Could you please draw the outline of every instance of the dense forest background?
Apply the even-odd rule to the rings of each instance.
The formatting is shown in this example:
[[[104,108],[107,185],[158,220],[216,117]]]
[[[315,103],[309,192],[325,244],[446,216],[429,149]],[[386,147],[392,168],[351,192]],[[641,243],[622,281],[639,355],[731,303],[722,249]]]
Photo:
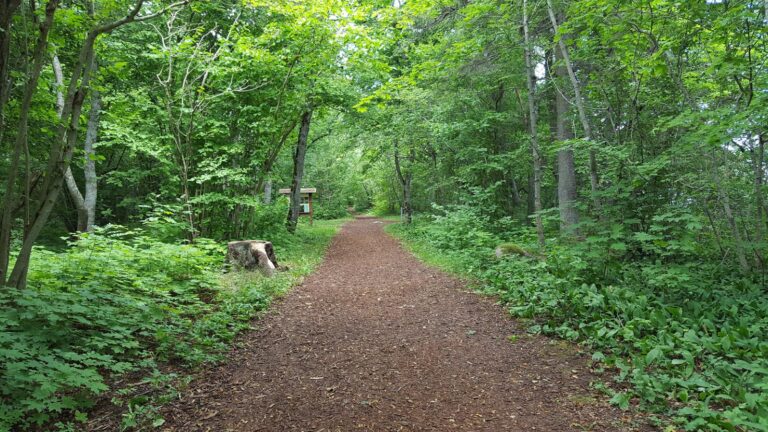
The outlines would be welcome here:
[[[167,386],[157,363],[176,361],[192,367],[211,361],[252,316],[293,283],[248,280],[249,292],[222,291],[220,268],[224,240],[270,238],[305,274],[319,258],[335,223],[296,227],[296,209],[276,189],[295,186],[317,187],[316,219],[342,219],[351,210],[402,215],[403,225],[394,230],[415,248],[446,257],[442,264],[480,280],[485,289],[508,303],[513,314],[530,320],[531,329],[583,342],[593,350],[594,367],[612,373],[603,385],[618,405],[662,413],[687,430],[768,430],[768,309],[766,275],[768,216],[765,151],[768,134],[768,5],[766,1],[574,0],[241,1],[0,0],[0,177],[3,181],[0,227],[0,359],[2,363],[0,426],[58,423],[62,429],[84,420],[95,395],[105,392],[114,378],[132,370],[156,370],[152,386]],[[162,424],[150,400],[128,399],[125,428]]]

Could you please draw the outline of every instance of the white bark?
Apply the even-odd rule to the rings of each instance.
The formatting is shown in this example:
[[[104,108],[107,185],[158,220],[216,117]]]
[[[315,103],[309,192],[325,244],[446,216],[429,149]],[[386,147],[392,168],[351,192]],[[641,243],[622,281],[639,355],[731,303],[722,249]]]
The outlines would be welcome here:
[[[85,180],[85,190],[84,205],[87,217],[85,231],[90,233],[95,225],[98,178],[96,170],[96,152],[94,148],[98,135],[98,130],[101,107],[101,97],[98,91],[94,89],[92,96],[91,107],[84,146],[85,158],[84,172]]]
[[[271,179],[266,181],[264,188],[264,203],[268,205],[271,204],[272,198],[272,190],[273,184]]]
[[[84,200],[83,196],[80,191],[73,174],[69,165],[64,173],[65,184],[77,211],[78,216],[77,231],[82,231],[84,227],[86,214]],[[55,83],[57,114],[59,121],[61,121],[64,109],[65,102],[63,93],[64,83],[63,69],[58,56],[54,54],[52,60],[52,66],[55,79]]]
[[[87,126],[84,147],[85,158],[84,165],[85,187],[85,195],[82,194],[71,170],[71,165],[68,166],[64,174],[64,178],[67,189],[77,210],[78,216],[77,230],[81,232],[91,232],[95,223],[97,188],[97,177],[95,165],[95,152],[94,147],[97,137],[101,105],[101,100],[99,92],[94,90],[92,94],[91,109]],[[56,81],[57,110],[60,120],[64,107],[64,96],[61,90],[64,85],[63,70],[58,56],[54,54],[52,62],[53,69]],[[96,65],[94,64],[92,73],[96,71]]]

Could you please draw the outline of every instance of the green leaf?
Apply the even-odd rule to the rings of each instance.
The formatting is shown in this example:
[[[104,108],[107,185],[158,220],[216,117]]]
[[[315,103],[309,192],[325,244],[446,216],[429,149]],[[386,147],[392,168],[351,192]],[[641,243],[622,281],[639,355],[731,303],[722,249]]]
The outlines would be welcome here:
[[[617,406],[623,410],[627,410],[629,407],[629,403],[631,399],[631,394],[624,392],[617,392],[612,397],[609,402]]]
[[[626,243],[622,242],[613,242],[615,243],[611,243],[610,248],[615,251],[625,252],[627,250],[627,246]]]
[[[657,347],[655,347],[646,354],[646,364],[650,365],[650,364],[654,363],[657,359],[662,358],[664,354],[661,348]]]

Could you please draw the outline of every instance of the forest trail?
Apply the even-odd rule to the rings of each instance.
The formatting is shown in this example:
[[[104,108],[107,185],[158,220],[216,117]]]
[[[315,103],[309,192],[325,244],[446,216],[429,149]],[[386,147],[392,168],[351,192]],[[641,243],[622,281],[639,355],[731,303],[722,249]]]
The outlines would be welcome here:
[[[423,265],[383,231],[383,223],[377,219],[361,218],[346,224],[333,241],[321,266],[258,323],[259,330],[249,333],[223,366],[204,372],[190,386],[181,399],[164,409],[165,431],[505,431],[614,431],[637,430],[627,424],[626,414],[610,406],[590,391],[587,358],[568,345],[540,337],[529,337],[491,300],[463,290],[464,283]]]

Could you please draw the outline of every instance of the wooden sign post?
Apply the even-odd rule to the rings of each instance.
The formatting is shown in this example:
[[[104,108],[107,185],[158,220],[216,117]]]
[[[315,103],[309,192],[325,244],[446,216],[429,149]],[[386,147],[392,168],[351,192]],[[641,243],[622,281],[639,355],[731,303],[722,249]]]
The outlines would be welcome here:
[[[301,188],[300,191],[301,198],[300,207],[300,216],[308,216],[309,218],[310,225],[314,224],[313,223],[313,203],[312,199],[313,195],[317,192],[316,188]],[[291,194],[291,189],[287,188],[282,188],[284,189],[279,189],[279,193],[287,196]]]

